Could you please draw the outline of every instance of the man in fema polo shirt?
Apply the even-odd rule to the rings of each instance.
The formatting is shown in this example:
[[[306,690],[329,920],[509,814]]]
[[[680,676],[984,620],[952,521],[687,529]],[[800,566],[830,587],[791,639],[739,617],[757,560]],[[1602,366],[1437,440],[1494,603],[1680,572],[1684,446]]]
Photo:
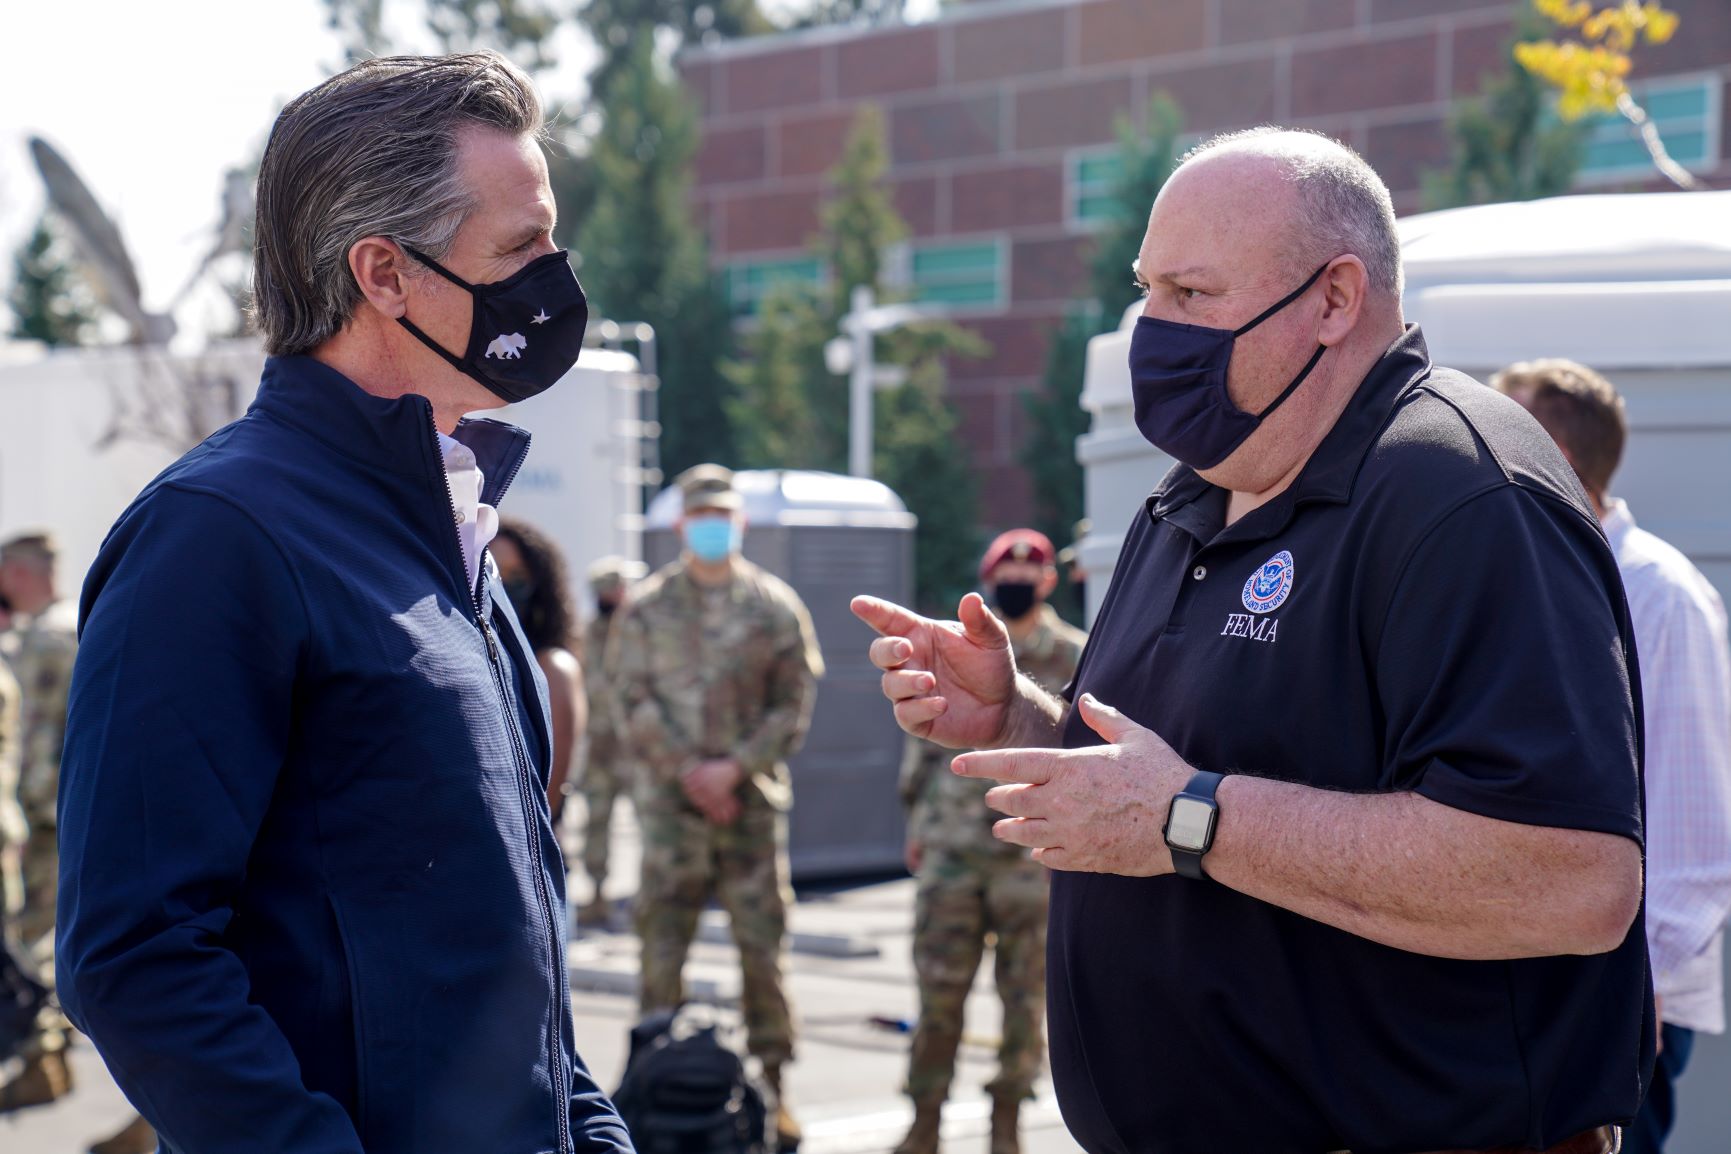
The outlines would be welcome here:
[[[1400,254],[1389,192],[1348,148],[1316,134],[1262,128],[1212,140],[1189,155],[1157,199],[1135,271],[1148,296],[1130,351],[1136,418],[1143,435],[1179,462],[1136,512],[1066,706],[1016,674],[1002,627],[971,594],[949,624],[863,597],[854,609],[882,634],[871,650],[901,726],[943,744],[986,750],[956,759],[955,772],[996,780],[997,834],[1053,868],[1048,980],[1052,1067],[1067,1125],[1091,1154],[1412,1154],[1465,1151],[1608,1153],[1639,1104],[1652,1066],[1654,1023],[1643,931],[1639,703],[1633,640],[1614,559],[1572,472],[1535,421],[1492,390],[1430,362],[1420,330],[1402,323]]]

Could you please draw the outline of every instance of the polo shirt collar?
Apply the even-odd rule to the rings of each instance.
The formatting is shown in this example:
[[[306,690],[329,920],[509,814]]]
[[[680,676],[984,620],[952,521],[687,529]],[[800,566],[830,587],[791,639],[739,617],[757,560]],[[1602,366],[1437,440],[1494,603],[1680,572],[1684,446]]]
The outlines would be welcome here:
[[[1411,323],[1370,370],[1341,415],[1310,458],[1294,483],[1278,496],[1230,527],[1257,536],[1271,535],[1284,527],[1299,503],[1310,501],[1346,503],[1364,460],[1400,398],[1429,374],[1432,365],[1422,333],[1418,325]],[[1190,466],[1179,463],[1169,471],[1144,504],[1148,515],[1169,521],[1206,541],[1213,533],[1198,532],[1210,523],[1217,528],[1224,519],[1225,491],[1203,480]]]

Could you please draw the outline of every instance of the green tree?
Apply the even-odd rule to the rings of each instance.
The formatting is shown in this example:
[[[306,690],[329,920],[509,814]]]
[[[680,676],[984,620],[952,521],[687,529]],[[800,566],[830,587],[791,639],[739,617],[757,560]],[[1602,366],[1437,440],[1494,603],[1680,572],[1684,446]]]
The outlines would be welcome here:
[[[538,70],[556,63],[549,42],[562,17],[557,7],[541,0],[418,0],[421,22],[442,52],[468,51],[484,47],[495,48],[529,70]],[[385,0],[324,0],[329,26],[337,33],[346,55],[351,60],[392,53],[399,48],[385,27]]]
[[[9,335],[17,339],[39,341],[53,347],[88,345],[97,341],[101,310],[93,291],[77,268],[70,241],[65,238],[51,216],[45,213],[30,235],[15,253],[13,282],[7,298],[14,317]]]
[[[1532,9],[1524,10],[1504,55],[1508,65],[1502,73],[1486,78],[1477,97],[1459,101],[1450,116],[1449,133],[1452,143],[1452,160],[1449,169],[1423,174],[1424,203],[1430,209],[1533,199],[1567,193],[1583,158],[1584,140],[1583,127],[1548,115],[1544,82],[1514,60],[1514,44],[1536,34],[1544,26]]]
[[[813,246],[830,272],[822,288],[783,286],[771,291],[762,303],[742,356],[725,367],[735,393],[728,403],[746,466],[844,470],[847,456],[848,389],[846,380],[829,373],[822,357],[825,342],[836,335],[855,286],[871,286],[880,302],[898,295],[884,281],[884,252],[907,235],[906,226],[894,209],[886,177],[888,163],[882,114],[874,108],[862,109],[835,170]],[[978,547],[973,479],[966,457],[956,451],[956,416],[944,394],[946,358],[982,354],[985,345],[973,334],[952,324],[931,321],[879,336],[876,360],[906,369],[906,383],[876,394],[874,406],[874,473],[899,494],[919,520],[915,544],[916,602],[929,609],[953,608],[954,598],[968,587]]]
[[[1083,512],[1083,470],[1075,455],[1076,440],[1088,430],[1089,418],[1080,406],[1087,345],[1093,336],[1116,328],[1125,309],[1138,295],[1130,268],[1145,232],[1151,204],[1176,164],[1176,143],[1183,124],[1179,106],[1163,94],[1152,99],[1142,128],[1124,116],[1117,122],[1120,168],[1112,188],[1110,214],[1095,241],[1087,293],[1051,337],[1042,390],[1024,395],[1031,431],[1019,457],[1032,482],[1035,502],[1034,525],[1062,548]],[[1059,607],[1074,617],[1081,609],[1067,589],[1059,597]]]
[[[638,39],[652,38],[670,55],[679,48],[775,31],[774,26],[761,11],[756,0],[589,0],[579,8],[578,17],[603,53],[590,77],[592,91],[602,91],[613,71],[629,58],[631,45]]]
[[[945,395],[946,361],[949,356],[977,356],[987,352],[987,345],[972,332],[952,325],[928,325],[898,332],[887,338],[893,360],[907,367],[908,381],[898,388],[878,393],[874,407],[874,474],[900,496],[919,520],[915,538],[915,606],[930,614],[952,615],[961,596],[974,586],[974,571],[982,548],[975,483],[966,452],[959,451],[958,416]]]
[[[853,23],[883,24],[900,22],[905,14],[906,0],[809,0],[789,24],[793,29]]]
[[[692,223],[688,202],[691,163],[697,144],[695,116],[689,99],[658,55],[651,37],[639,37],[597,95],[605,116],[586,163],[594,187],[592,203],[575,226],[575,247],[581,255],[581,276],[596,313],[624,321],[647,321],[658,333],[662,469],[670,476],[701,460],[731,461],[736,457],[725,405],[724,382],[715,367],[729,345],[731,318],[708,268],[705,240]]]

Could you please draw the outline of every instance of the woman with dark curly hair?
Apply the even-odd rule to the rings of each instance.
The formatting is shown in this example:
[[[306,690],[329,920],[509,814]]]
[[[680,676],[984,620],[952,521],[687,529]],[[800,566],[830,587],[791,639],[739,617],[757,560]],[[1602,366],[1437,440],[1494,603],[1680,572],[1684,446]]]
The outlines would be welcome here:
[[[567,778],[578,735],[585,731],[587,708],[582,669],[571,647],[577,620],[564,559],[556,544],[544,532],[521,520],[503,517],[490,550],[500,572],[500,577],[547,682],[552,716],[553,762],[548,777],[548,799],[555,826],[561,818]]]

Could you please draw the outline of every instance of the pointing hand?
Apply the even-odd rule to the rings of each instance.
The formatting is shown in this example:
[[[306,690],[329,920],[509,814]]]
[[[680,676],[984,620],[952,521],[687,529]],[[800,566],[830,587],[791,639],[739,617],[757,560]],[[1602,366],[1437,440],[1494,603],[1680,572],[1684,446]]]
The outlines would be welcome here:
[[[928,619],[900,606],[872,597],[855,597],[851,606],[853,613],[881,635],[869,648],[871,662],[883,672],[882,685],[885,696],[893,703],[896,720],[906,732],[951,748],[975,749],[992,747],[999,740],[1017,695],[1015,666],[1005,625],[989,611],[979,595],[971,592],[961,600],[957,621],[941,622]]]

